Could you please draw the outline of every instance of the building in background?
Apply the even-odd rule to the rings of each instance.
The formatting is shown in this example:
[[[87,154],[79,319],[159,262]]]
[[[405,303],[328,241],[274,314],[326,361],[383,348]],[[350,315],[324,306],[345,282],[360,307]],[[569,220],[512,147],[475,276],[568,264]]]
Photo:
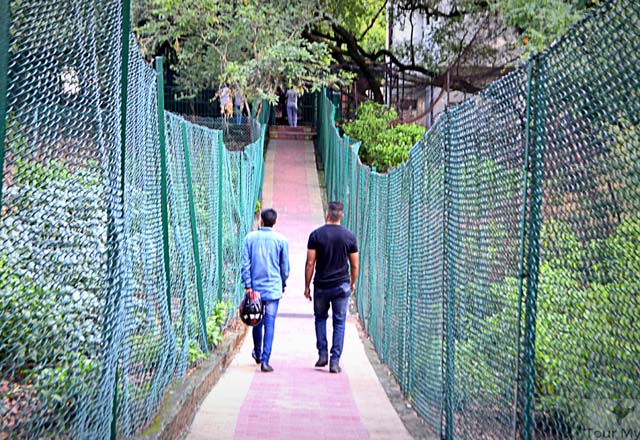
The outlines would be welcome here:
[[[439,72],[438,76],[433,77],[417,71],[400,71],[387,56],[385,74],[385,103],[397,109],[400,119],[404,122],[414,122],[429,128],[448,105],[461,102],[510,70],[512,65],[518,61],[521,55],[514,44],[515,36],[513,30],[508,28],[492,13],[465,14],[454,26],[445,17],[454,11],[447,0],[439,2],[437,11],[428,15],[418,10],[410,12],[402,11],[391,1],[387,7],[387,31],[386,48],[397,56],[402,63],[419,65],[431,72]],[[452,47],[463,48],[458,54],[454,54]],[[463,84],[460,78],[469,78]]]

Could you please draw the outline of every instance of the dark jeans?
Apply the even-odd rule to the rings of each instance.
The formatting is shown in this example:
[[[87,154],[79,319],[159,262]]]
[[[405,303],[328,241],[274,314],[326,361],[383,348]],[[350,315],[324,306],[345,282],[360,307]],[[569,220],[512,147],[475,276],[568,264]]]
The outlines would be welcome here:
[[[351,293],[350,284],[348,282],[334,288],[314,288],[314,305],[315,327],[317,343],[317,347],[319,355],[328,355],[328,349],[326,325],[329,308],[331,305],[332,313],[333,332],[330,361],[333,362],[338,362],[342,353],[344,340],[345,328],[348,307],[349,297]]]
[[[264,301],[265,313],[263,321],[260,325],[253,327],[253,332],[254,350],[257,357],[260,358],[262,363],[269,363],[272,347],[274,335],[274,325],[279,303],[279,299],[277,300],[270,300]],[[264,340],[263,337],[263,326],[264,328]]]

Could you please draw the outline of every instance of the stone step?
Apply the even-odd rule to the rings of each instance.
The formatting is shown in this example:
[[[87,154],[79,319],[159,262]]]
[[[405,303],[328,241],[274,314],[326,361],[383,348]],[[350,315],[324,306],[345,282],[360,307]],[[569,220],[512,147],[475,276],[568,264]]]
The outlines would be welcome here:
[[[310,126],[302,126],[293,127],[286,125],[273,125],[269,127],[270,132],[271,131],[286,131],[307,132],[315,132],[315,128]]]
[[[316,137],[316,133],[313,127],[301,126],[297,127],[281,126],[270,126],[269,129],[269,138],[272,139],[300,140],[312,140]]]

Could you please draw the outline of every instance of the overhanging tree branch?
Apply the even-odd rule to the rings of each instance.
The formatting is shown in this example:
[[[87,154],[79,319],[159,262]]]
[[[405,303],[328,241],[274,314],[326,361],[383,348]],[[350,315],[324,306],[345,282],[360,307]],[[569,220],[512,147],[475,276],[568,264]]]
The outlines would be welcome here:
[[[359,40],[363,40],[366,35],[372,28],[376,22],[380,15],[386,8],[387,4],[387,0],[385,0],[385,1],[377,12],[376,14],[362,34],[359,39]]]

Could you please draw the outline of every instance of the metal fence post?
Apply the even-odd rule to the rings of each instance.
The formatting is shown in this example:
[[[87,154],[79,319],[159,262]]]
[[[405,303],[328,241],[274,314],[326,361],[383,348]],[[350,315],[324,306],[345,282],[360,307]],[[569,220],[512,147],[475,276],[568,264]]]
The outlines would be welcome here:
[[[8,68],[9,50],[10,28],[11,17],[10,0],[0,1],[0,175],[3,175],[5,154],[6,121],[8,102]],[[0,208],[2,205],[2,183],[0,180]]]
[[[347,224],[352,225],[353,223],[352,197],[353,193],[353,189],[351,185],[352,179],[352,150],[349,142],[345,155],[345,180],[343,196],[343,201],[345,208],[346,215],[348,220]]]
[[[402,376],[402,386],[407,396],[412,395],[412,390],[413,382],[411,378],[413,371],[413,359],[408,354],[406,347],[413,344],[414,331],[413,330],[413,317],[412,315],[414,295],[411,288],[412,272],[414,269],[411,263],[412,259],[412,248],[410,245],[407,254],[407,265],[406,276],[407,294],[404,300],[404,308],[405,312],[403,321],[404,327],[404,339],[402,343],[402,363],[403,369],[401,370]],[[408,216],[406,233],[407,243],[413,243],[415,239],[412,229],[414,218],[414,208],[416,201],[416,197],[409,197],[408,204]],[[416,194],[414,179],[415,171],[409,172],[409,189],[408,194]],[[410,157],[407,163],[410,170],[413,168],[410,152]]]
[[[527,276],[525,270],[526,237],[527,223],[527,214],[528,188],[530,168],[530,160],[531,110],[531,93],[533,62],[533,57],[531,56],[528,62],[527,73],[525,123],[524,158],[523,171],[523,180],[520,243],[520,251],[518,293],[518,307],[516,365],[514,375],[513,420],[513,432],[514,440],[517,436],[517,428],[518,392],[520,373],[521,340],[522,306],[522,302],[524,286],[524,281]]]
[[[264,158],[265,154],[264,147],[265,134],[266,132],[264,127],[262,123],[259,123],[259,128],[260,136],[258,141],[261,146],[262,155],[262,159],[260,163],[260,175],[259,180],[258,201],[262,201],[263,194],[264,178],[265,163]],[[255,210],[255,206],[253,209]]]
[[[184,153],[184,159],[189,205],[190,218],[192,234],[192,239],[197,291],[200,320],[200,331],[204,339],[201,344],[204,352],[208,352],[206,321],[203,293],[201,266],[195,208],[190,161],[190,156],[188,140],[188,136],[186,122],[182,121],[182,134]]]
[[[161,192],[161,214],[163,241],[163,251],[166,287],[166,295],[169,318],[171,320],[172,313],[171,300],[171,282],[170,263],[169,240],[168,194],[167,191],[167,175],[166,152],[165,118],[164,101],[163,61],[161,56],[155,57],[157,80],[157,96],[158,126],[160,154],[160,170],[161,174],[160,178]]]
[[[389,325],[390,318],[389,314],[391,310],[390,304],[391,298],[390,292],[393,286],[391,282],[392,264],[392,260],[390,255],[390,245],[386,244],[385,251],[387,262],[385,270],[385,282],[384,291],[382,296],[384,301],[383,328],[388,329],[392,327]],[[382,331],[382,348],[381,359],[388,364],[389,360],[389,331]],[[391,184],[391,174],[386,174],[386,213],[390,216],[392,212],[391,199],[392,201]],[[387,219],[387,223],[385,232],[386,240],[388,243],[392,234],[392,223],[391,219]]]
[[[336,165],[335,154],[335,145],[337,137],[334,131],[329,138],[329,147],[327,151],[327,159],[328,167],[325,168],[325,184],[327,191],[328,196],[330,201],[335,200],[335,194],[334,190],[335,184],[335,169]]]
[[[218,132],[218,140],[217,144],[218,150],[218,202],[217,243],[218,251],[217,260],[218,282],[217,290],[218,302],[222,302],[223,266],[223,238],[222,240],[223,230],[222,224],[223,218],[223,160],[224,148],[222,131]]]
[[[448,440],[454,440],[454,397],[455,393],[454,378],[455,346],[454,329],[455,299],[455,293],[450,281],[451,274],[449,264],[449,254],[448,250],[450,207],[449,187],[448,174],[449,170],[448,163],[451,144],[451,115],[448,107],[445,111],[445,121],[446,135],[443,147],[443,248],[443,293],[446,299],[446,305],[445,312],[446,316],[445,323],[446,352],[445,365],[445,438]]]
[[[359,167],[359,177],[358,200],[358,212],[356,216],[357,221],[356,226],[356,231],[353,233],[357,233],[361,231],[363,220],[365,218],[364,214],[364,200],[366,195],[364,190],[365,184],[365,178],[364,171],[363,167]],[[364,304],[358,300],[358,304],[361,304],[361,313],[364,320],[368,320],[368,315],[365,314],[364,309]],[[359,293],[363,290],[359,287],[362,283],[362,275],[363,271],[360,271],[357,282],[359,283],[357,289]],[[362,247],[362,244],[359,245]]]
[[[120,215],[124,217],[125,172],[126,160],[126,149],[128,85],[129,63],[130,27],[130,0],[124,0],[122,5],[121,48],[121,104],[120,109],[121,113],[120,128],[120,182],[119,189]],[[114,440],[117,436],[118,385],[119,379],[119,372],[116,364],[112,410],[111,439]],[[113,209],[108,209],[111,211],[108,215],[109,220],[107,236],[108,235],[107,241],[117,248],[116,244],[118,238],[115,229],[116,222],[120,222],[123,219],[116,220]],[[119,258],[117,249],[108,259],[111,273],[111,280],[119,279],[115,275],[118,271]]]
[[[521,438],[525,440],[533,439],[533,429],[535,425],[534,414],[535,370],[535,349],[538,279],[538,275],[540,255],[540,234],[542,217],[541,208],[543,196],[543,187],[545,127],[545,111],[546,99],[544,86],[546,77],[546,69],[544,57],[536,56],[534,91],[533,117],[534,135],[531,156],[531,180],[528,249],[527,266],[527,279],[525,305],[524,364],[524,397],[523,422]]]
[[[239,168],[238,172],[239,186],[239,192],[240,196],[239,198],[240,220],[240,231],[244,232],[245,217],[245,213],[244,211],[246,202],[245,199],[245,191],[244,184],[243,171],[244,151],[240,152]]]
[[[371,318],[378,309],[377,281],[376,275],[378,271],[376,260],[377,256],[375,251],[377,239],[374,229],[375,228],[377,233],[377,222],[371,220],[375,217],[368,217],[367,224],[368,251],[369,253],[369,290],[368,295],[369,299],[368,322],[368,326],[367,330],[369,335],[375,334],[375,325],[372,325]],[[377,203],[377,187],[376,168],[374,165],[369,176],[369,189],[367,192],[368,200],[367,207],[370,212],[375,201]],[[378,335],[376,334],[376,340]]]
[[[350,147],[351,141],[348,135],[343,136],[343,141],[346,147],[341,155],[345,158],[344,162],[344,167],[343,174],[341,177],[341,181],[343,186],[342,191],[342,201],[346,206],[347,200],[347,185],[349,169],[350,164],[349,163],[349,158],[351,151]]]

